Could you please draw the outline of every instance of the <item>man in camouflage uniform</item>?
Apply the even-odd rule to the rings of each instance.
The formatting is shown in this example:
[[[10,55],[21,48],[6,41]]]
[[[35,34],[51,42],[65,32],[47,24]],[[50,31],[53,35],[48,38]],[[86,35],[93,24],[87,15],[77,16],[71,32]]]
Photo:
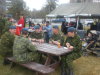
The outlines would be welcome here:
[[[3,33],[3,29],[5,28],[6,20],[4,17],[0,17],[0,39]]]
[[[4,64],[8,64],[7,63],[6,57],[12,56],[12,50],[13,52],[12,48],[13,50],[13,44],[15,36],[16,28],[15,26],[10,26],[9,29],[9,31],[4,33],[1,37],[0,46],[0,53],[4,58]]]
[[[50,40],[52,44],[58,45],[56,44],[60,43],[61,35],[61,33],[59,31],[59,27],[55,25],[54,27],[53,25],[53,34]]]
[[[20,63],[26,63],[32,61],[36,61],[38,57],[38,55],[36,51],[37,50],[35,46],[34,46],[30,40],[29,41],[27,37],[28,35],[28,29],[27,28],[23,28],[22,31],[22,35],[21,36],[17,36],[15,39],[13,49],[13,56],[16,61]]]
[[[59,31],[59,27],[56,25],[54,25],[53,28],[53,33],[51,38],[50,39],[50,43],[56,45],[60,44],[61,34]],[[55,56],[53,56],[54,60],[55,60],[59,61],[59,57]]]
[[[42,42],[43,40],[43,33],[40,29],[40,27],[41,26],[38,25],[34,26],[35,31],[30,34],[30,38],[32,38],[32,41],[37,42]]]
[[[4,30],[3,28],[3,33],[7,32],[9,29],[9,28],[12,24],[11,19],[13,18],[8,18],[5,23]]]
[[[61,45],[66,47],[70,49],[71,50],[72,50],[70,53],[65,55],[61,57],[62,67],[62,74],[60,75],[73,75],[73,71],[71,70],[73,70],[72,65],[73,60],[74,60],[80,57],[81,56],[81,52],[82,44],[80,40],[79,35],[78,37],[75,33],[75,28],[71,27],[69,27],[67,31],[68,32],[66,36],[66,39],[62,38],[61,41]]]

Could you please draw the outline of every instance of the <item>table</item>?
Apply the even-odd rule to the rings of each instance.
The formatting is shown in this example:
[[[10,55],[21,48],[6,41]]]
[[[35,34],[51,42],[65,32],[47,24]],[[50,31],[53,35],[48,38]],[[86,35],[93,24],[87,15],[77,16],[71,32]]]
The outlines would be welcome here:
[[[58,48],[58,46],[52,44],[44,43],[39,44],[39,43],[34,44],[36,45],[38,51],[44,53],[48,55],[46,56],[48,56],[44,65],[48,66],[49,65],[51,67],[55,68],[57,64],[58,66],[59,62],[59,61],[56,62],[52,64],[50,64],[52,59],[52,56],[59,56],[64,55],[72,51],[68,49],[64,49],[64,47]]]
[[[43,43],[39,44],[40,43],[36,44],[36,46],[38,50],[38,51],[48,54],[56,56],[60,56],[70,52],[70,50],[68,49],[64,49],[64,47],[58,48],[58,46],[51,44]]]

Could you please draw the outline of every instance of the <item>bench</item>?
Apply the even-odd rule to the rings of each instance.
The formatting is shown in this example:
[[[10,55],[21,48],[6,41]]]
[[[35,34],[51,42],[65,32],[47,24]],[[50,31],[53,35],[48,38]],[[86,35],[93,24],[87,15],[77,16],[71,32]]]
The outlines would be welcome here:
[[[47,66],[40,64],[39,64],[35,62],[31,62],[23,64],[21,63],[16,62],[12,57],[8,57],[7,59],[12,62],[20,65],[33,71],[36,71],[37,73],[38,74],[43,75],[41,74],[46,75],[54,71],[55,70]]]

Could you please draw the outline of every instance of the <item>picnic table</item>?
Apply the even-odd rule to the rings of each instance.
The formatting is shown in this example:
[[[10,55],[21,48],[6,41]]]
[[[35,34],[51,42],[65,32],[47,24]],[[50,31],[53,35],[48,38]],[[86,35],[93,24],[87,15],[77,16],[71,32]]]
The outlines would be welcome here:
[[[36,43],[36,41],[34,45],[36,45],[37,49],[37,51],[42,53],[46,55],[47,56],[46,60],[44,64],[42,64],[35,62],[20,63],[16,62],[16,60],[12,57],[8,57],[7,59],[12,62],[12,66],[10,67],[13,67],[13,63],[17,64],[31,70],[36,72],[37,75],[47,75],[53,72],[55,69],[56,68],[59,66],[59,60],[52,62],[54,56],[59,56],[63,55],[67,53],[70,53],[72,51],[66,48],[66,50],[64,47],[58,48],[58,46],[50,44],[44,43]]]
[[[36,46],[38,51],[47,55],[47,58],[44,65],[49,66],[53,68],[55,68],[59,65],[59,61],[57,61],[51,64],[52,59],[53,61],[52,56],[58,56],[58,57],[62,55],[64,55],[71,52],[72,51],[67,48],[65,50],[65,47],[58,48],[58,46],[52,44],[44,43],[38,44],[40,43],[35,43]]]

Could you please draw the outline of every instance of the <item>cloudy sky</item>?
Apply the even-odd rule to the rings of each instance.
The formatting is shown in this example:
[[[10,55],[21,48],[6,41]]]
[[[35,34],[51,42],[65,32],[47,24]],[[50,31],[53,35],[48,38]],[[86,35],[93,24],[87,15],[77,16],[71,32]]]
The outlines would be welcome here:
[[[25,1],[27,5],[30,9],[31,10],[35,8],[35,9],[40,10],[43,6],[44,4],[45,6],[46,0],[23,0]],[[69,0],[59,0],[58,4],[67,3],[69,3]]]

